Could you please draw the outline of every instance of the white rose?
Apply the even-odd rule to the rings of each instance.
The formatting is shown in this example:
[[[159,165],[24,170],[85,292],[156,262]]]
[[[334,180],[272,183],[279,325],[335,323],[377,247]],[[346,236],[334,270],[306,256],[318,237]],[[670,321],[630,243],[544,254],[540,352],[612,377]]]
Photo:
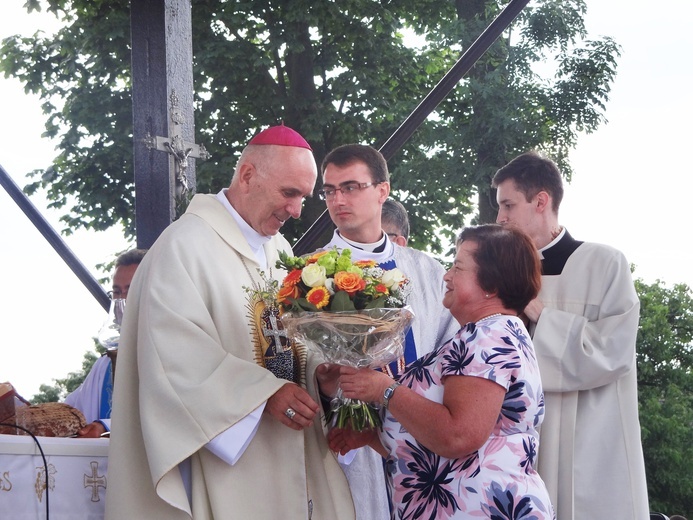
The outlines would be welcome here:
[[[302,271],[301,278],[306,285],[310,287],[315,287],[324,286],[326,281],[326,271],[325,267],[321,266],[316,263],[307,265]]]
[[[384,271],[381,282],[387,287],[390,288],[400,285],[406,278],[403,272],[397,268],[392,268],[394,269]]]

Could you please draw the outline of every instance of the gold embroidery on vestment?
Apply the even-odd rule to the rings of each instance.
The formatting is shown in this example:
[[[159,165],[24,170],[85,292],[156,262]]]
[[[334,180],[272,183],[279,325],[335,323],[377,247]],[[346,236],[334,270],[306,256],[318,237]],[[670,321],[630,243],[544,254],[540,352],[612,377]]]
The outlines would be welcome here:
[[[35,483],[35,491],[39,502],[42,502],[43,494],[46,489],[46,468],[42,466],[34,468],[37,470],[37,475]],[[47,464],[48,474],[48,489],[53,492],[55,488],[55,474],[58,472],[53,464]]]
[[[298,381],[293,381],[305,387],[306,349],[304,345],[296,343],[288,338],[280,319],[281,312],[275,307],[268,307],[263,300],[257,300],[248,301],[249,316],[254,352],[254,358],[256,363],[264,368],[268,368],[267,363],[283,351],[290,350],[296,363],[298,363]]]
[[[248,295],[246,306],[249,323],[255,363],[269,370],[268,363],[270,364],[280,356],[284,356],[286,351],[290,351],[296,367],[292,376],[285,376],[286,379],[291,380],[306,388],[306,376],[305,372],[307,359],[306,347],[289,339],[280,320],[281,311],[276,304],[276,293],[278,281],[271,279],[271,271],[269,277],[263,272],[257,269],[257,277],[253,276],[242,255],[236,251],[252,283],[252,287],[244,287]],[[256,281],[259,276],[260,282]]]
[[[12,487],[12,483],[10,479],[10,473],[11,472],[7,471],[0,476],[0,491],[7,491],[7,492],[11,491]]]
[[[99,486],[105,490],[107,486],[107,481],[105,475],[98,476],[98,461],[90,461],[91,475],[85,474],[83,475],[84,479],[84,488],[92,487],[91,498],[92,502],[100,502],[99,490]]]

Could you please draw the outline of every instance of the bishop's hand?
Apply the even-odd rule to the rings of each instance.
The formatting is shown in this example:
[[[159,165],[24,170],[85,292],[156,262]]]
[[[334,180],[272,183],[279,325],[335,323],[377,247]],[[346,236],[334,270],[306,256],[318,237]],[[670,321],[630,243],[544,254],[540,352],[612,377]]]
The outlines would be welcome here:
[[[264,411],[285,425],[295,430],[302,430],[310,426],[315,416],[319,410],[319,406],[308,393],[306,390],[291,382],[287,382],[268,399]]]

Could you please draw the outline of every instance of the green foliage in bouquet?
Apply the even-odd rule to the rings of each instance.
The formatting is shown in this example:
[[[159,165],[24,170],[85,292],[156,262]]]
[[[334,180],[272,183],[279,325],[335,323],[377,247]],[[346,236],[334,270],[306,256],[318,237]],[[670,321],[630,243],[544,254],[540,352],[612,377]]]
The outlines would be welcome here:
[[[373,405],[360,401],[346,398],[339,396],[333,399],[330,408],[325,416],[325,422],[328,426],[332,426],[343,429],[348,428],[357,431],[380,428],[382,423],[378,409]]]

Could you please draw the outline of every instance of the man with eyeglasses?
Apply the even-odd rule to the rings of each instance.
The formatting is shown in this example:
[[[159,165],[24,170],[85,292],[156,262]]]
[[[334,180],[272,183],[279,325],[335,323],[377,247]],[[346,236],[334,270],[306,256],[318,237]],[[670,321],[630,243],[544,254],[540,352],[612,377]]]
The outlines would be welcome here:
[[[382,207],[390,193],[389,174],[386,161],[380,152],[370,146],[349,143],[332,150],[322,162],[323,187],[318,194],[325,201],[331,218],[337,228],[326,248],[351,249],[353,260],[374,260],[386,270],[397,266],[411,279],[412,291],[408,301],[416,316],[406,339],[404,356],[384,369],[396,378],[406,365],[452,337],[458,328],[452,316],[442,305],[445,269],[441,264],[421,251],[397,245],[391,241],[383,230],[381,221]],[[357,513],[357,520],[377,520],[390,518],[382,456],[366,446],[349,455],[354,459],[348,464],[344,460],[342,465],[349,482]]]
[[[88,424],[77,432],[77,437],[96,438],[101,437],[106,431],[110,431],[110,420],[112,408],[112,399],[113,383],[110,357],[102,355],[94,364],[81,385],[65,398],[66,403],[80,410],[85,417]],[[110,295],[113,299],[126,299],[131,282],[138,267],[147,251],[146,249],[132,249],[118,256],[116,260]]]

